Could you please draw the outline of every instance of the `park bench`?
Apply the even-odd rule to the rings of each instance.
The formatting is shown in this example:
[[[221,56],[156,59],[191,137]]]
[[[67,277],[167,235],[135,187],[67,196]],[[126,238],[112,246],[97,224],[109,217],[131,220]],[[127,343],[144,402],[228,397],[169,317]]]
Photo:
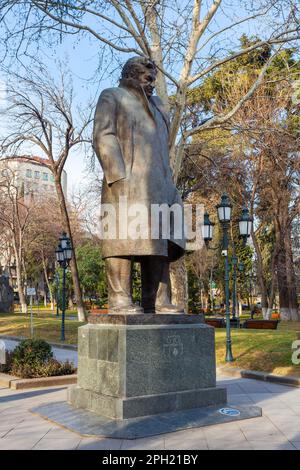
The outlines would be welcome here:
[[[242,328],[259,329],[277,329],[278,323],[280,321],[276,320],[244,320],[246,321],[242,324]]]
[[[226,325],[224,318],[205,318],[205,323],[216,328],[224,328]]]
[[[95,308],[97,307],[94,308],[90,310],[90,314],[99,314],[101,313],[106,314],[108,313],[108,309],[106,308]]]

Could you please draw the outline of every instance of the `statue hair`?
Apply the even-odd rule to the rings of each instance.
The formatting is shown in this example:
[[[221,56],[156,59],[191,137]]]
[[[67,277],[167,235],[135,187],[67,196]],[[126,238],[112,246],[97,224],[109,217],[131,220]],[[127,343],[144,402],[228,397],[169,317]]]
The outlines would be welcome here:
[[[133,79],[138,79],[139,75],[145,71],[145,68],[151,70],[155,71],[156,74],[157,72],[157,68],[155,64],[152,60],[145,57],[136,56],[129,59],[124,65],[121,74],[121,80],[130,78]]]

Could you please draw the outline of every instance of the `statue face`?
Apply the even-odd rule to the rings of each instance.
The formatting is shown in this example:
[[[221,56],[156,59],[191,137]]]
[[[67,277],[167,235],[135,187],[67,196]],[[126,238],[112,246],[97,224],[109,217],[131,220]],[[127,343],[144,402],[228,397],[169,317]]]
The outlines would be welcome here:
[[[156,73],[155,71],[150,69],[144,68],[144,70],[139,74],[138,79],[138,80],[140,84],[144,90],[147,97],[150,98],[155,88]]]

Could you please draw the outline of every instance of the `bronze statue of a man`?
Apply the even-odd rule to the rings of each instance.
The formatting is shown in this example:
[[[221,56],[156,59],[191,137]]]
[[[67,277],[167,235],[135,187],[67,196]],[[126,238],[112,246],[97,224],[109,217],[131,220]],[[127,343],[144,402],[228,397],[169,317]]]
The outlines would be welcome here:
[[[183,255],[185,244],[183,233],[174,235],[172,226],[168,237],[160,236],[153,237],[150,229],[148,238],[132,238],[121,235],[122,230],[129,222],[127,209],[120,210],[120,200],[126,201],[127,207],[138,204],[142,205],[151,213],[151,207],[155,205],[171,207],[175,204],[182,209],[182,201],[173,181],[169,161],[169,118],[162,102],[157,96],[152,96],[155,86],[157,71],[154,61],[141,57],[133,57],[123,66],[119,87],[106,89],[101,93],[96,109],[94,121],[94,148],[104,173],[101,204],[109,204],[116,209],[116,235],[110,239],[104,238],[102,247],[105,260],[108,283],[108,300],[110,313],[180,313],[182,309],[171,304],[169,288],[169,262],[177,259]],[[133,261],[141,262],[142,297],[141,302],[142,307],[135,305],[132,300],[132,283],[131,274]],[[151,224],[150,214],[146,224]]]

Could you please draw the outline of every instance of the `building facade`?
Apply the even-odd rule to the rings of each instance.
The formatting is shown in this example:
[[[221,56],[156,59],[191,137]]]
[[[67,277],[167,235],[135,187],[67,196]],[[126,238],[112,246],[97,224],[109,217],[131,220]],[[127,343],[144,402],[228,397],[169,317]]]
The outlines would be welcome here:
[[[30,197],[47,197],[55,195],[55,184],[53,175],[46,159],[38,157],[17,156],[15,157],[9,157],[0,159],[0,171],[9,168],[15,175],[16,184],[20,187],[24,188],[24,197],[25,201]],[[66,198],[67,196],[67,173],[63,169],[61,180],[63,191]]]

